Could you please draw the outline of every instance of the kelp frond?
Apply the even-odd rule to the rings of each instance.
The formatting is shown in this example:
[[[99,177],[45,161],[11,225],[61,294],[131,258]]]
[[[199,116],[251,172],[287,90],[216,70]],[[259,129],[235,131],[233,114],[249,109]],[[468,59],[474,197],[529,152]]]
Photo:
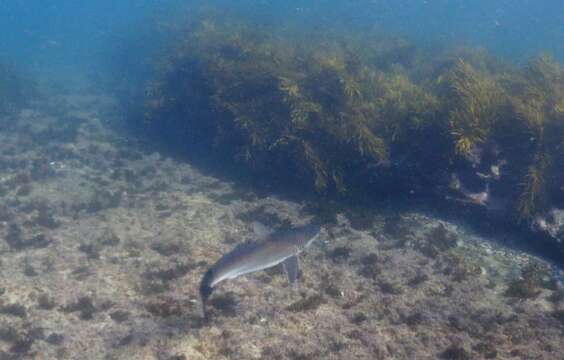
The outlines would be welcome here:
[[[554,109],[553,109],[556,114],[560,116],[564,116],[564,98],[562,98],[559,102],[554,105]]]
[[[543,154],[539,154],[535,159],[534,163],[529,166],[527,172],[521,185],[522,190],[518,201],[517,208],[519,221],[530,221],[542,210],[546,200],[546,181],[549,168],[549,160],[547,156]]]
[[[546,116],[544,108],[544,102],[542,97],[540,94],[538,97],[530,96],[523,98],[514,97],[511,101],[517,119],[524,123],[531,136],[535,137],[537,140],[542,139],[544,131]]]
[[[563,86],[562,80],[564,80],[564,70],[560,64],[550,55],[544,54],[531,61],[525,68],[524,75],[529,82],[541,88],[544,88],[551,93],[556,93],[561,92],[555,88]]]
[[[281,29],[235,19],[206,19],[187,28],[176,51],[158,62],[156,79],[146,85],[147,121],[183,127],[178,136],[199,136],[197,144],[211,143],[221,156],[233,153],[242,164],[255,170],[271,169],[271,164],[281,164],[296,177],[321,193],[351,194],[357,191],[351,184],[369,185],[407,173],[426,182],[425,186],[440,183],[454,161],[470,161],[479,154],[506,162],[499,184],[509,188],[499,192],[514,198],[515,210],[523,220],[531,218],[544,209],[561,176],[564,159],[564,70],[553,58],[541,56],[522,69],[500,63],[481,51],[465,50],[447,58],[420,58],[411,44],[396,40],[388,41],[380,34],[360,34],[352,32],[313,32],[306,35],[296,29]],[[394,159],[394,167],[374,165],[387,163]]]
[[[451,134],[454,139],[456,152],[461,155],[467,155],[475,145],[486,142],[498,117],[499,108],[503,98],[503,91],[493,79],[486,74],[476,71],[473,67],[460,59],[456,66],[447,77],[448,84],[454,105],[449,114],[449,125]]]
[[[340,128],[338,136],[342,137],[343,141],[353,143],[360,156],[375,160],[380,160],[387,159],[387,147],[384,139],[374,134],[374,132],[369,128],[367,119],[360,112],[355,114],[341,114],[341,121],[344,125],[344,128]]]
[[[310,118],[310,114],[320,113],[321,109],[320,105],[313,102],[302,101],[300,102],[296,102],[291,104],[290,117],[291,115],[292,125],[297,129],[302,128],[302,129],[306,127],[308,122]]]
[[[378,73],[373,80],[374,84],[373,93],[375,97],[373,104],[375,113],[390,140],[395,141],[403,137],[403,134],[409,129],[422,128],[426,120],[432,119],[438,108],[439,103],[435,96],[419,86],[413,83],[405,73],[394,73],[388,74],[382,73]]]
[[[284,93],[286,97],[290,99],[293,98],[298,98],[300,95],[300,89],[299,84],[292,79],[282,77],[279,78],[280,82],[279,89]]]
[[[346,78],[342,80],[343,83],[344,93],[346,97],[353,101],[360,98],[362,94],[360,86],[354,79],[350,78]]]
[[[315,187],[317,191],[322,191],[327,188],[328,180],[328,174],[326,168],[319,155],[314,149],[309,142],[305,141],[300,141],[303,149],[303,155],[307,163],[315,174]]]

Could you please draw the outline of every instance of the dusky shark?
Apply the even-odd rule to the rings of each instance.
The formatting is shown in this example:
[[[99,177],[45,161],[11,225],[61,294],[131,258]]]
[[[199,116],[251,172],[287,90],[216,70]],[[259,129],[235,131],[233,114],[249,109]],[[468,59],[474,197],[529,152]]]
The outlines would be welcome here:
[[[239,245],[219,259],[212,267],[208,269],[201,280],[200,293],[204,317],[207,317],[206,308],[207,301],[211,295],[216,285],[224,280],[233,279],[243,275],[272,267],[282,263],[286,271],[290,283],[294,283],[297,279],[299,274],[299,268],[298,255],[308,247],[319,235],[321,230],[320,226],[312,224],[281,230],[274,231],[258,223],[252,223],[258,241]]]

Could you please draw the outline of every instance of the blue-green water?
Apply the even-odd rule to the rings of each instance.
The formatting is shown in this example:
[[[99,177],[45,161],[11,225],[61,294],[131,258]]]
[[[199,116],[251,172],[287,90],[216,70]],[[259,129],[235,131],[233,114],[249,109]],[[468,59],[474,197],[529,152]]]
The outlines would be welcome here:
[[[483,359],[559,359],[564,349],[564,69],[564,2],[556,0],[270,1],[142,1],[0,0],[0,360],[17,359]],[[322,230],[309,246],[309,236],[283,237],[292,228]],[[207,317],[202,314],[203,295]]]
[[[540,2],[530,0],[478,1],[417,0],[413,1],[291,1],[286,2],[266,1],[241,1],[236,3],[216,1],[207,2],[157,1],[98,1],[94,2],[21,0],[23,1],[2,1],[0,5],[1,57],[41,71],[57,68],[63,71],[85,71],[100,67],[101,63],[107,64],[108,48],[114,46],[132,46],[123,39],[134,38],[137,33],[150,38],[147,32],[159,31],[154,21],[164,22],[183,12],[190,12],[202,4],[233,9],[262,19],[275,18],[279,21],[296,20],[331,23],[342,22],[351,26],[368,25],[415,40],[419,44],[446,45],[465,45],[483,47],[496,54],[512,61],[521,62],[540,52],[548,52],[560,59],[564,59],[564,3],[557,0],[548,0]]]

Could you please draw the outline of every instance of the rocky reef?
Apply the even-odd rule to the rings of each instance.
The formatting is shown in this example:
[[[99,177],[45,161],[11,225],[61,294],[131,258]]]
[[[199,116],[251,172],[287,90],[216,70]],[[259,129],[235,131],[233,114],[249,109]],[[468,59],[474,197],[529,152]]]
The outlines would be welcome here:
[[[420,211],[383,208],[346,207],[336,203],[321,206],[315,201],[296,202],[213,177],[185,163],[162,155],[130,138],[130,134],[109,128],[107,124],[118,122],[119,112],[113,99],[101,95],[56,96],[11,116],[12,126],[1,134],[0,185],[3,194],[0,205],[0,359],[34,358],[193,359],[334,359],[491,358],[552,358],[562,349],[564,298],[561,270],[540,258],[512,249],[524,240],[506,233],[502,239],[475,234],[467,226]],[[202,318],[198,290],[200,280],[207,267],[236,245],[251,238],[250,222],[257,220],[276,228],[311,220],[325,224],[326,235],[301,257],[302,276],[298,288],[291,288],[281,270],[276,268],[221,285],[210,300],[208,321]]]
[[[216,154],[215,161],[244,168],[256,178],[267,178],[271,186],[285,186],[314,194],[323,199],[374,202],[389,199],[421,198],[451,201],[532,228],[536,218],[543,218],[551,209],[564,207],[564,68],[548,55],[541,55],[520,68],[499,60],[482,50],[464,49],[445,50],[432,55],[403,39],[389,37],[375,31],[319,27],[305,31],[298,27],[257,24],[242,17],[220,15],[192,18],[178,31],[176,44],[157,60],[154,79],[146,84],[144,123],[155,133],[176,143],[178,152]]]

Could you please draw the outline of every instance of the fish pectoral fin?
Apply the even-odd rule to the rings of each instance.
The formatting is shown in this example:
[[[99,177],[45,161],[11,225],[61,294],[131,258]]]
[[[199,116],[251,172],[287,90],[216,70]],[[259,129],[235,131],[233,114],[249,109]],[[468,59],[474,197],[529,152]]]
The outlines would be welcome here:
[[[253,231],[255,235],[258,239],[264,239],[271,235],[274,231],[274,230],[267,226],[257,221],[253,221],[255,222],[252,222]]]
[[[288,277],[288,279],[291,284],[295,283],[299,276],[299,264],[298,257],[299,256],[295,255],[290,257],[283,261],[283,265]]]

